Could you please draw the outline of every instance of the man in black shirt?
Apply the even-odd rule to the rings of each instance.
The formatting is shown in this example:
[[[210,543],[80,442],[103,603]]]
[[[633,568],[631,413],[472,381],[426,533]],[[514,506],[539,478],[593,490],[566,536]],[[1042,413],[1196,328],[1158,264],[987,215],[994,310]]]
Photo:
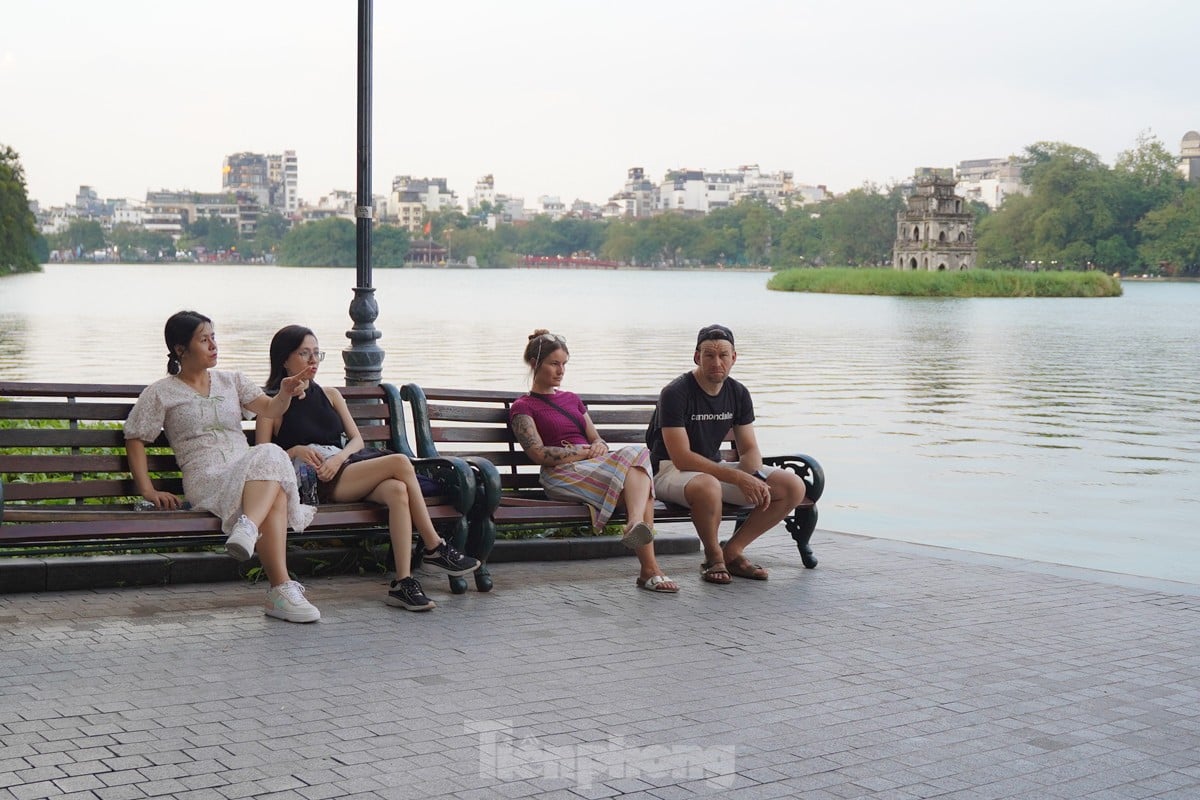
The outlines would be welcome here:
[[[709,325],[699,330],[694,358],[695,368],[672,381],[662,391],[646,437],[655,471],[655,487],[657,498],[688,507],[705,551],[703,578],[710,583],[727,584],[736,576],[765,581],[768,571],[745,558],[744,548],[787,516],[805,497],[805,483],[793,472],[763,465],[753,426],[754,414],[750,391],[728,375],[737,359],[732,331],[723,325]],[[754,507],[749,516],[722,549],[717,537],[724,503]],[[721,461],[720,446],[732,428],[739,462]]]

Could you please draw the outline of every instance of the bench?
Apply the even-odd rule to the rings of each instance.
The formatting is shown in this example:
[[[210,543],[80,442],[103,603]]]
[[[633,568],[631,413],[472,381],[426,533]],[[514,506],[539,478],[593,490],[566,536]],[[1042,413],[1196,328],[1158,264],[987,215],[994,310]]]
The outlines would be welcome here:
[[[224,544],[220,520],[208,512],[193,510],[138,510],[140,498],[129,471],[121,425],[144,386],[130,385],[0,382],[0,548],[10,555],[104,550],[116,541],[123,548]],[[461,550],[466,545],[468,514],[477,495],[473,470],[458,458],[415,459],[417,471],[439,481],[445,489],[443,496],[428,499],[430,515],[445,538]],[[402,453],[409,451],[400,396],[394,386],[340,388],[368,446],[385,446]],[[302,538],[378,537],[387,533],[387,507],[367,502],[322,505]],[[147,450],[150,472],[158,489],[182,494],[182,479],[164,434]],[[254,431],[247,422],[247,440],[253,444]]]
[[[468,458],[476,471],[479,496],[469,520],[468,553],[485,560],[494,542],[497,526],[541,526],[555,524],[591,524],[587,505],[547,499],[539,484],[537,465],[532,463],[517,443],[508,424],[509,408],[522,392],[424,388],[412,383],[401,386],[401,395],[411,408],[417,455],[428,458],[444,455]],[[582,398],[601,437],[613,447],[644,443],[646,428],[657,402],[657,395],[584,394]],[[806,500],[783,521],[796,544],[805,567],[811,569],[819,563],[808,544],[818,521],[816,505],[826,484],[820,463],[805,454],[764,457],[764,464],[788,469],[799,475],[806,485]],[[691,522],[687,508],[656,501],[655,522]],[[745,507],[726,506],[723,518],[740,524],[749,512]],[[736,460],[731,436],[722,458]],[[487,576],[486,563],[478,572]]]

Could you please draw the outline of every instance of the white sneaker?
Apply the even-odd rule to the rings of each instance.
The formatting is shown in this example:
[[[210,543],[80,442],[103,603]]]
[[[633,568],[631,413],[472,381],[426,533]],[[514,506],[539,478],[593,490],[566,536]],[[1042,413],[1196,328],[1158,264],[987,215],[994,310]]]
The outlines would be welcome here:
[[[225,544],[227,553],[239,561],[246,561],[254,555],[255,546],[260,534],[255,524],[246,516],[242,514],[235,524],[232,531]]]
[[[285,620],[289,622],[304,623],[314,622],[320,619],[320,611],[305,598],[305,587],[296,581],[288,581],[270,589],[267,594],[265,606],[265,615]]]

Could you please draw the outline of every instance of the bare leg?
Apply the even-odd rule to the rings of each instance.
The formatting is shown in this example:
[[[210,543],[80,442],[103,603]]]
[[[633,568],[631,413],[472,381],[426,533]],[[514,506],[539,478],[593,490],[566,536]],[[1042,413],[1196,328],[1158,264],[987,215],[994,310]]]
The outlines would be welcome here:
[[[412,530],[416,529],[427,549],[431,550],[439,546],[442,540],[433,524],[422,495],[415,471],[410,460],[402,454],[394,454],[348,465],[343,471],[333,493],[333,499],[337,502],[349,502],[365,499],[384,503],[370,495],[386,481],[396,481],[406,488],[405,497],[408,519],[404,523],[404,530],[395,528],[395,512],[389,502],[390,516],[390,528],[394,549],[396,536],[410,537]],[[407,571],[399,577],[408,575]]]
[[[745,548],[765,532],[781,522],[805,497],[806,486],[799,476],[788,470],[778,470],[770,475],[768,480],[771,496],[771,503],[764,508],[756,508],[726,544],[724,550],[725,561],[738,560]]]
[[[367,495],[366,499],[388,506],[389,512],[389,532],[391,541],[397,580],[410,576],[411,570],[412,538],[412,518],[407,487],[403,482],[388,478]]]
[[[287,496],[281,485],[275,481],[254,480],[245,482],[242,499],[243,512],[258,528],[261,536],[255,548],[272,587],[290,580],[286,560]]]
[[[705,562],[711,564],[725,561],[719,542],[719,529],[723,508],[720,482],[714,476],[699,473],[686,484],[684,493],[690,510],[690,514],[705,552]]]
[[[640,521],[653,528],[653,501],[651,496],[652,480],[642,469],[636,467],[629,470],[626,476],[620,499],[626,510],[627,517],[626,532],[635,524]]]

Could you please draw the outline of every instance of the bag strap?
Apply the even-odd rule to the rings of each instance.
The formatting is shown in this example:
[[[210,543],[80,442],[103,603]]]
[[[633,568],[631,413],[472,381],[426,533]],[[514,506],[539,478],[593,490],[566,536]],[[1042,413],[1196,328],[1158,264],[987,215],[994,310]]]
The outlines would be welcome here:
[[[530,392],[528,396],[535,399],[540,400],[548,405],[573,422],[585,439],[587,438],[586,426],[577,418],[564,408],[547,397]]]

